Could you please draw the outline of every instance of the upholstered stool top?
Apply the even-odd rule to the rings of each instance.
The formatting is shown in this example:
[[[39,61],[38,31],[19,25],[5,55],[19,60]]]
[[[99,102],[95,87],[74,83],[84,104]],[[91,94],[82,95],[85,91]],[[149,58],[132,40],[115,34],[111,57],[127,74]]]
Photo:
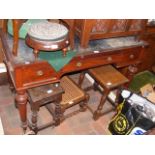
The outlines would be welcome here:
[[[63,39],[68,35],[68,29],[64,26],[60,24],[56,23],[52,23],[47,21],[43,22],[41,22],[34,24],[30,27],[28,31],[28,35],[36,39],[48,41],[55,41]]]

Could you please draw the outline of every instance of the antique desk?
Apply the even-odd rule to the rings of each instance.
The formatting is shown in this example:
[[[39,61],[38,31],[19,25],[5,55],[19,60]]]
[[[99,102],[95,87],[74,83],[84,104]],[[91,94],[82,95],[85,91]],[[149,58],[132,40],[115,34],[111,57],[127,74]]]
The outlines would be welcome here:
[[[19,44],[18,54],[16,57],[12,52],[12,37],[9,36],[0,29],[0,37],[2,44],[3,51],[4,57],[4,61],[6,65],[10,79],[12,82],[16,90],[16,96],[15,98],[18,105],[19,113],[22,124],[23,131],[25,131],[27,127],[27,112],[26,108],[27,100],[27,89],[34,87],[51,83],[55,83],[60,81],[60,78],[64,75],[68,73],[80,71],[90,68],[108,64],[113,64],[119,67],[124,67],[129,66],[129,71],[133,71],[133,68],[139,67],[137,64],[143,63],[143,55],[148,45],[145,41],[138,41],[133,37],[124,37],[116,38],[91,41],[89,47],[83,50],[79,45],[78,38],[75,44],[75,49],[68,52],[66,57],[61,57],[58,52],[53,52],[49,53],[43,52],[38,56],[41,57],[37,60],[35,60],[31,49],[25,45],[24,39]]]

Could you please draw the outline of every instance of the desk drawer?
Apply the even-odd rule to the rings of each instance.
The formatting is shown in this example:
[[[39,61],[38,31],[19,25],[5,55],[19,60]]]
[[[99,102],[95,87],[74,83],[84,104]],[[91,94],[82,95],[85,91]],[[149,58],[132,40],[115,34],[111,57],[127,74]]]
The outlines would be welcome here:
[[[15,74],[16,78],[16,83],[17,87],[30,87],[37,86],[42,84],[46,84],[50,82],[51,81],[58,81],[56,72],[55,71],[47,62],[42,62],[38,63],[35,63],[27,65],[17,67],[15,71],[16,75]]]
[[[129,62],[134,61],[136,61],[134,60],[139,59],[141,51],[141,48],[137,48],[135,49],[129,50],[123,53],[123,61],[131,61]]]
[[[121,57],[121,60],[120,60],[114,64],[118,67],[118,68],[127,66],[133,64],[135,64],[136,62],[136,64],[141,62],[141,48],[142,50],[141,46],[139,49],[139,47],[137,48],[129,49],[124,51]]]

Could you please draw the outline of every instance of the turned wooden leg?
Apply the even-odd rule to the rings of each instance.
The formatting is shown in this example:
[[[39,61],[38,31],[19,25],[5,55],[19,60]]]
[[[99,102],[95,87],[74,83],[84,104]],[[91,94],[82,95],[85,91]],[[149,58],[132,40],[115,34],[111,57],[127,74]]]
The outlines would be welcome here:
[[[37,134],[38,130],[37,122],[39,107],[40,109],[39,104],[40,103],[33,103],[29,104],[31,105],[31,112],[32,110],[31,119],[31,124],[30,128],[34,131],[35,134]]]
[[[119,87],[116,92],[115,104],[114,102],[115,106],[117,106],[119,101],[119,97],[121,93],[121,90],[124,88],[120,87]]]
[[[38,57],[38,53],[40,52],[36,49],[33,50],[33,52],[36,60]]]
[[[16,98],[15,98],[17,102],[18,106],[19,113],[20,115],[21,123],[23,130],[24,134],[26,132],[27,126],[27,107],[26,109],[27,100],[28,96],[27,98],[27,94],[25,90],[21,91],[17,91]]]
[[[38,131],[37,123],[38,111],[34,110],[32,110],[31,122],[32,124],[31,123],[31,128],[35,133],[36,135]]]
[[[85,72],[81,72],[80,74],[78,83],[79,87],[82,87],[82,84],[85,76]]]
[[[80,105],[80,110],[81,112],[85,112],[87,108],[87,106],[86,105],[89,99],[89,95],[87,93],[86,95],[86,99],[82,102],[80,102],[79,107]]]
[[[54,118],[55,124],[56,126],[60,125],[60,123],[63,118],[63,114],[60,102],[61,102],[62,98],[62,94],[61,96],[60,94],[61,97],[59,98],[58,99],[55,104],[55,111]]]
[[[95,111],[93,115],[93,119],[96,120],[101,116],[101,112],[102,110],[108,95],[110,91],[110,90],[105,89],[104,94],[102,96],[99,104],[96,111]]]
[[[64,48],[62,49],[63,53],[63,57],[65,57],[67,52],[67,48]]]
[[[95,91],[99,90],[97,82],[95,81],[93,85],[93,87],[94,91]]]
[[[80,112],[85,112],[87,108],[86,109],[86,104],[83,100],[83,102],[80,102],[79,107],[80,105]]]

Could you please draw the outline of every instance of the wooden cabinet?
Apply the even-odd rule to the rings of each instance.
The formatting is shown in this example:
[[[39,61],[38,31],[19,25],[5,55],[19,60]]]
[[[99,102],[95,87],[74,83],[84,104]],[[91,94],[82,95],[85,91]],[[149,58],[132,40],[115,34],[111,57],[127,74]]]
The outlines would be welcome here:
[[[114,37],[126,36],[135,35],[139,35],[144,32],[146,27],[147,21],[146,19],[79,19],[75,20],[75,32],[78,36],[80,39],[80,41],[81,47],[86,48],[90,40],[107,38]]]

